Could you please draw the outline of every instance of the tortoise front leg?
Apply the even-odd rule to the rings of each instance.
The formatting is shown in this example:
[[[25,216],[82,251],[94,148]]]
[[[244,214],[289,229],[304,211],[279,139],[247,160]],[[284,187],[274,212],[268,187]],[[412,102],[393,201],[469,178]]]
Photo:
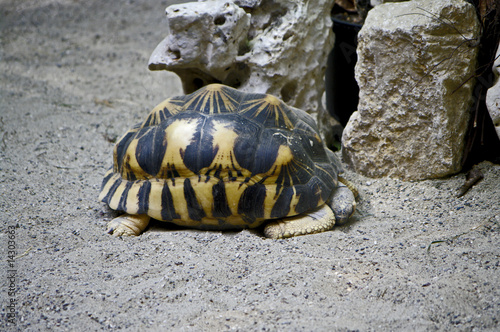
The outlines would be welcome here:
[[[328,205],[324,204],[315,210],[308,212],[308,213],[286,218],[281,219],[271,222],[265,226],[264,233],[266,237],[277,239],[316,233],[327,231],[333,228],[335,224],[335,216],[332,210]]]
[[[121,216],[114,219],[108,223],[107,232],[115,236],[137,236],[141,234],[147,226],[149,224],[150,218],[148,215],[135,215],[125,214]]]

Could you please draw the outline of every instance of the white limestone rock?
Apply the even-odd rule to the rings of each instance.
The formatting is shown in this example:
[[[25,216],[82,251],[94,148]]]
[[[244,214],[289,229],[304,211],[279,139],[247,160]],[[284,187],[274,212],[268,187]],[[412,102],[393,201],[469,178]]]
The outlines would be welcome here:
[[[493,71],[495,78],[496,83],[487,91],[486,101],[486,105],[491,118],[495,127],[497,135],[500,139],[500,78],[499,80],[500,72],[500,45],[497,50],[496,56],[496,60],[493,65]]]
[[[160,70],[165,69],[174,71],[181,77],[185,91],[192,92],[202,86],[200,82],[220,80],[233,82],[238,80],[242,66],[234,61],[238,54],[239,50],[244,48],[248,42],[247,37],[250,26],[250,15],[231,1],[208,1],[206,2],[196,2],[173,5],[167,8],[166,11],[169,34],[157,47],[152,54],[149,61],[149,68],[153,70]]]
[[[415,0],[408,2],[382,4],[371,10],[358,37],[358,61],[355,72],[360,91],[360,99],[357,111],[353,113],[343,133],[342,148],[344,161],[357,172],[372,177],[386,176],[408,180],[416,180],[442,177],[460,171],[472,95],[473,80],[469,80],[476,68],[477,48],[475,41],[481,32],[473,5],[461,0]]]
[[[331,27],[330,12],[334,2],[329,0],[286,0],[282,1],[264,0],[212,0],[201,2],[169,6],[166,11],[169,34],[158,46],[151,56],[149,67],[153,70],[170,70],[179,75],[183,83],[184,91],[189,93],[205,85],[216,82],[227,84],[245,92],[268,93],[281,98],[288,104],[311,113],[323,111],[321,100],[324,90],[324,75],[328,54],[333,46],[334,37]]]

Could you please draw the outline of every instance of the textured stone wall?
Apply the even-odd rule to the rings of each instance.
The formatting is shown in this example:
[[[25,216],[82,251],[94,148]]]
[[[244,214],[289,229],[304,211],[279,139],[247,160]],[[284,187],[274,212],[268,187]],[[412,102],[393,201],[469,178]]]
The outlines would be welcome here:
[[[371,177],[387,176],[410,180],[442,177],[457,172],[461,169],[461,163],[472,95],[474,80],[468,80],[475,72],[477,53],[476,39],[480,35],[479,23],[472,5],[462,0],[415,0],[408,2],[382,4],[371,10],[358,37],[358,62],[356,66],[356,77],[360,90],[358,110],[353,114],[343,133],[343,159],[355,171]]]
[[[496,83],[488,90],[486,100],[486,104],[491,118],[495,127],[497,135],[500,139],[500,78],[499,80],[500,74],[500,45],[497,50],[496,56],[496,60],[493,65],[493,74],[494,72]]]
[[[246,92],[268,93],[277,96],[290,105],[312,113],[323,112],[321,100],[324,90],[324,75],[328,54],[333,46],[334,37],[331,27],[330,12],[334,2],[329,0],[284,0],[280,1],[266,0],[234,0],[220,1],[216,0],[175,5],[168,7],[166,11],[169,34],[158,46],[151,56],[149,67],[153,70],[169,70],[178,74],[182,81],[185,92],[189,93],[205,85],[216,82],[226,84]]]

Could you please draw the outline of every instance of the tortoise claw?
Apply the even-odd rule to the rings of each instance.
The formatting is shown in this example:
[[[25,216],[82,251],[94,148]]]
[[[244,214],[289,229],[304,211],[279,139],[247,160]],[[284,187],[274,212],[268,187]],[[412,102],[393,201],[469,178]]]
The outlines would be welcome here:
[[[111,234],[116,237],[125,236],[139,236],[149,223],[150,217],[146,215],[133,215],[125,214],[121,216],[114,219],[108,223],[107,229],[107,233]]]

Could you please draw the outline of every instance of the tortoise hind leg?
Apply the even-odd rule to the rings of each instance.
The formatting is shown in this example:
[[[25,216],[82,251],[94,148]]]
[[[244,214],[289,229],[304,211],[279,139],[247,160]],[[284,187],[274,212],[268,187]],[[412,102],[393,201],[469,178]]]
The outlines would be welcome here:
[[[314,210],[305,214],[295,216],[281,219],[271,222],[265,226],[264,233],[266,237],[277,239],[309,234],[320,233],[332,229],[335,224],[335,216],[332,210],[328,205],[325,204]]]
[[[125,214],[121,216],[114,219],[108,223],[107,232],[115,236],[137,236],[141,234],[147,226],[149,224],[150,218],[149,216],[144,214],[140,215],[135,215]]]

